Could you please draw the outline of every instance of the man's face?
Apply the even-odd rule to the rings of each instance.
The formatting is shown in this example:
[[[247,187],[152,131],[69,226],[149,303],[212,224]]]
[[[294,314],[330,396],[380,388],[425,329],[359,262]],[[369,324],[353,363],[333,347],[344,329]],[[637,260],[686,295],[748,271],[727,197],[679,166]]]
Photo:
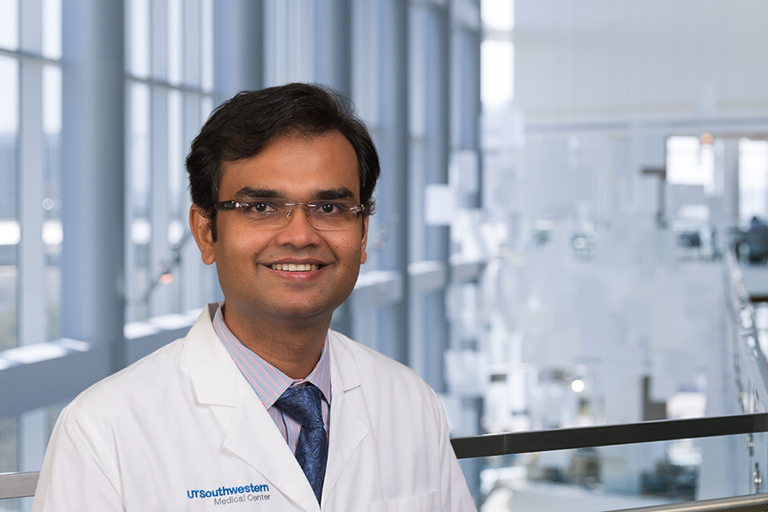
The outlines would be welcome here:
[[[222,210],[216,213],[217,241],[212,241],[209,223],[193,205],[189,220],[206,264],[216,263],[221,287],[225,297],[227,322],[233,314],[242,320],[318,318],[329,320],[332,313],[353,290],[361,264],[366,260],[367,220],[361,213],[347,229],[318,231],[311,226],[304,206],[295,206],[287,226],[276,228],[264,228],[248,223],[239,211]],[[347,139],[337,131],[311,138],[284,135],[273,140],[259,153],[249,158],[223,164],[218,201],[234,200],[247,203],[255,192],[286,198],[291,202],[310,203],[314,200],[347,191],[350,199],[360,205],[360,187],[356,154]],[[284,264],[298,264],[299,271],[282,270]]]

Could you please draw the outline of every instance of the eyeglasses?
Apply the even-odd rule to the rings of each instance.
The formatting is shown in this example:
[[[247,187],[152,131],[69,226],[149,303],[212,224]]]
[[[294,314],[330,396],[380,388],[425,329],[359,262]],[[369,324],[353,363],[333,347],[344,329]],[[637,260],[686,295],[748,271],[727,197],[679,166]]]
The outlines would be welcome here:
[[[345,230],[353,226],[358,215],[364,212],[365,208],[352,201],[344,200],[326,200],[310,203],[290,202],[284,198],[255,198],[253,202],[241,203],[233,200],[214,203],[215,210],[237,210],[243,220],[261,228],[279,228],[287,226],[291,218],[294,206],[304,206],[310,225],[317,230]]]

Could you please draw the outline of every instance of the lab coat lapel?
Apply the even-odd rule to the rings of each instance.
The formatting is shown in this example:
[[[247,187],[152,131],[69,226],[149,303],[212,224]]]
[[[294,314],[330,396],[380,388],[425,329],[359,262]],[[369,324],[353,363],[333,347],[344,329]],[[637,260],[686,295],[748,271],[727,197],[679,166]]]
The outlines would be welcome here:
[[[356,361],[347,345],[348,341],[335,332],[329,331],[329,340],[331,363],[332,393],[329,450],[328,462],[323,489],[323,502],[329,496],[348,462],[368,432],[368,428],[364,420],[367,416],[366,412],[353,404],[349,399],[349,393],[355,393],[360,391],[361,380]]]
[[[224,448],[237,456],[253,467],[263,475],[285,496],[296,503],[305,511],[319,512],[319,505],[311,487],[293,453],[286,443],[280,432],[252,389],[248,388],[252,399],[259,403],[236,408],[223,444]]]
[[[242,376],[215,333],[211,321],[216,305],[212,304],[205,308],[184,341],[184,352],[196,398],[200,404],[213,407],[213,413],[219,417],[227,432],[221,441],[223,448],[237,456],[258,471],[282,494],[308,512],[319,512],[319,506],[311,487],[293,454],[260,400]]]

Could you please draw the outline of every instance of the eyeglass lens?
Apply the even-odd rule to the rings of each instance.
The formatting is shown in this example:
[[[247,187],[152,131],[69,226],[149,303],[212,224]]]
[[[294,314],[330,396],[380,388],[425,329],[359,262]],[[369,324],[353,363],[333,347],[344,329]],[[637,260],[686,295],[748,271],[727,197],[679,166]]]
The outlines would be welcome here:
[[[237,208],[245,219],[262,227],[283,227],[289,223],[292,216],[298,213],[300,208],[304,208],[310,224],[313,228],[321,230],[345,229],[354,224],[359,208],[354,202],[340,200],[308,203],[292,203],[282,199],[265,199],[250,202]]]

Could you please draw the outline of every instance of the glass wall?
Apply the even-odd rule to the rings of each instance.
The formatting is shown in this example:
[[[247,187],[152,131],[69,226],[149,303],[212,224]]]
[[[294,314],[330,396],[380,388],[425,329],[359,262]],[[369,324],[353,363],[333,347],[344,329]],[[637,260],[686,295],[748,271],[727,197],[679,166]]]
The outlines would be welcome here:
[[[126,222],[129,242],[126,249],[127,301],[126,321],[131,322],[161,315],[180,313],[199,306],[213,297],[214,277],[200,262],[193,249],[194,243],[190,236],[187,219],[190,202],[186,189],[185,156],[192,139],[213,108],[213,0],[130,0],[127,42],[128,139],[126,182]]]

